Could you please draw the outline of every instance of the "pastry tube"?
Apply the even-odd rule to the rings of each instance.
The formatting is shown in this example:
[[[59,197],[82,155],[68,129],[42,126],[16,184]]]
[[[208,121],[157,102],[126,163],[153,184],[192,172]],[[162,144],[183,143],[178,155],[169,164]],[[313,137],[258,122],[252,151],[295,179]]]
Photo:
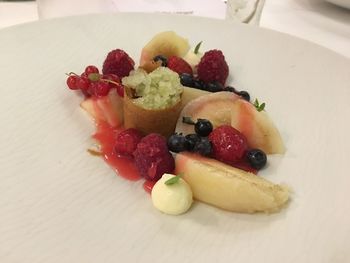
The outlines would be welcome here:
[[[129,76],[123,78],[122,81],[125,90],[123,107],[124,113],[124,124],[125,128],[134,128],[145,134],[153,133],[157,133],[169,138],[174,133],[177,120],[183,106],[182,101],[182,97],[184,89],[180,81],[179,75],[175,72],[165,67],[159,67],[150,73],[140,68],[130,73]]]
[[[130,97],[126,93],[124,97],[124,124],[125,128],[134,128],[140,131],[144,134],[154,133],[158,133],[166,137],[170,137],[174,132],[178,117],[180,114],[182,108],[182,104],[181,100],[174,105],[164,109],[146,109],[138,104],[134,103],[134,99]]]

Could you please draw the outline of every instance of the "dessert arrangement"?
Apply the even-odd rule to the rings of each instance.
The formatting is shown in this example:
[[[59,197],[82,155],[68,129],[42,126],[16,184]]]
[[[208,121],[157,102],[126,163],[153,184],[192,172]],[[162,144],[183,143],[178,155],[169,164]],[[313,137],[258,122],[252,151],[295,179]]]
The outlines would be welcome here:
[[[239,91],[226,83],[229,75],[229,66],[222,51],[217,49],[201,52],[201,42],[192,50],[187,40],[171,31],[157,33],[142,49],[138,65],[134,61],[123,49],[116,49],[109,52],[103,64],[101,72],[96,66],[88,65],[82,74],[68,73],[67,84],[68,88],[83,93],[85,97],[80,106],[93,118],[96,124],[96,132],[93,136],[99,146],[88,150],[93,155],[101,156],[121,176],[130,180],[145,179],[144,188],[150,192],[153,205],[163,213],[175,215],[182,214],[189,210],[194,199],[233,212],[247,213],[264,212],[268,213],[279,211],[290,200],[288,187],[273,183],[257,175],[259,169],[266,169],[269,154],[284,154],[285,146],[278,130],[265,111],[265,103],[261,103],[256,99],[252,103],[249,92]]]

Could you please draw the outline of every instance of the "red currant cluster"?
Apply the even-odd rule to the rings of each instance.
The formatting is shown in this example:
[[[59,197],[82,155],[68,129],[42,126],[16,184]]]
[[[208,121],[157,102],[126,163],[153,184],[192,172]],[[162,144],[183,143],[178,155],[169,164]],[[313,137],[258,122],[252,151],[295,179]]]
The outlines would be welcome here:
[[[69,89],[74,90],[81,90],[84,95],[88,97],[93,96],[100,97],[108,95],[109,91],[115,87],[119,96],[124,97],[124,88],[118,76],[114,74],[100,74],[98,68],[92,65],[86,67],[84,72],[80,76],[72,72],[68,74],[67,73],[68,77],[66,82]]]

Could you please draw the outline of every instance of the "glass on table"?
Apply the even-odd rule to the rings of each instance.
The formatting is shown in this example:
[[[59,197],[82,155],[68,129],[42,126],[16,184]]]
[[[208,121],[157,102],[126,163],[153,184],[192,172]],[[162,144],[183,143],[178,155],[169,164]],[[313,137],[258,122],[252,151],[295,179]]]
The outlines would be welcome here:
[[[98,13],[113,12],[118,11],[114,0],[87,0],[89,1],[81,0],[37,0],[38,10],[38,15],[40,19],[50,18],[57,17],[75,15],[93,13]]]
[[[226,3],[227,4],[226,9],[226,19],[230,19],[239,22],[256,25],[259,25],[261,15],[265,0],[227,0]]]

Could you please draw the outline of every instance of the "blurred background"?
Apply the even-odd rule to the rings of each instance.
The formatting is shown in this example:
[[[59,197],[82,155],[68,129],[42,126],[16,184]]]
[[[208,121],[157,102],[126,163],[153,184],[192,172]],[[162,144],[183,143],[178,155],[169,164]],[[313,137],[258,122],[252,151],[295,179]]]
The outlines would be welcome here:
[[[118,12],[153,12],[182,14],[209,17],[219,19],[230,19],[249,24],[275,30],[296,36],[319,44],[350,58],[350,8],[350,0],[230,0],[226,1],[222,0],[102,0],[54,0],[20,1],[0,0],[0,29],[15,25],[54,17],[89,13]]]

